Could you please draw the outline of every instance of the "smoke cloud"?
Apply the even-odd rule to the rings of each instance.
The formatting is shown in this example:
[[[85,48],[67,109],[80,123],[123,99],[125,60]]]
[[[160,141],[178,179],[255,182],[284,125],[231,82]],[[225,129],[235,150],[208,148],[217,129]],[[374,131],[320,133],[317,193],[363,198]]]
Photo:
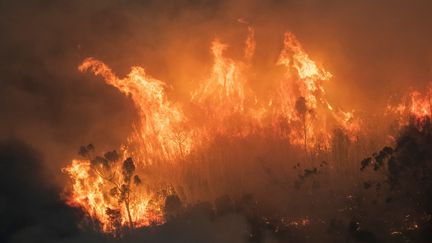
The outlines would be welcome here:
[[[80,145],[94,142],[100,151],[111,150],[123,143],[132,130],[131,124],[137,117],[131,98],[123,95],[94,76],[78,72],[77,67],[85,57],[95,57],[106,62],[121,78],[134,65],[145,67],[147,73],[168,83],[168,95],[175,101],[186,100],[211,68],[212,59],[209,49],[210,42],[217,37],[230,44],[227,55],[240,58],[247,31],[245,24],[238,23],[240,18],[255,28],[257,48],[253,63],[257,68],[250,85],[258,94],[265,95],[274,83],[264,75],[271,71],[280,72],[274,65],[282,47],[283,33],[288,30],[295,34],[313,59],[330,71],[335,77],[326,86],[328,95],[332,102],[344,108],[380,114],[393,94],[402,93],[411,88],[423,88],[432,78],[432,18],[430,1],[345,1],[341,0],[321,1],[316,0],[298,1],[228,1],[192,0],[179,1],[95,0],[59,1],[43,0],[2,0],[0,4],[0,118],[1,218],[1,242],[66,242],[108,242],[113,240],[94,232],[79,232],[77,224],[83,216],[80,211],[66,207],[59,197],[65,177],[60,171],[76,154]],[[238,212],[213,218],[206,215],[191,216],[157,228],[140,231],[130,235],[124,242],[211,242],[242,242],[248,239],[247,233],[253,230],[253,220]],[[245,190],[255,190],[261,199],[278,194],[277,200],[269,198],[266,204],[275,207],[293,207],[294,217],[310,209],[299,206],[309,198],[296,200],[279,170],[285,156],[296,162],[295,151],[286,151],[276,155],[278,148],[269,148],[265,159],[256,159],[262,155],[251,153],[252,168],[260,167],[260,172],[226,165],[234,173],[239,171],[251,177],[251,183],[246,183]],[[326,205],[317,202],[314,206],[319,217],[327,218],[329,212],[320,208],[338,208],[344,205]],[[343,227],[334,232],[350,232],[346,226],[353,218],[343,217],[334,221],[336,226],[340,220]],[[237,145],[245,151],[257,151],[253,148],[266,141],[257,143]],[[231,185],[238,183],[237,177],[230,175],[224,184]],[[227,187],[218,188],[209,200],[226,192]],[[334,191],[321,191],[323,197],[331,197]],[[263,235],[261,239],[272,241],[276,236]],[[305,186],[313,190],[315,183],[308,180]],[[221,148],[223,154],[232,152],[228,146]],[[327,183],[334,185],[345,184],[338,180]],[[267,189],[268,183],[277,186]],[[346,190],[338,185],[337,190]]]

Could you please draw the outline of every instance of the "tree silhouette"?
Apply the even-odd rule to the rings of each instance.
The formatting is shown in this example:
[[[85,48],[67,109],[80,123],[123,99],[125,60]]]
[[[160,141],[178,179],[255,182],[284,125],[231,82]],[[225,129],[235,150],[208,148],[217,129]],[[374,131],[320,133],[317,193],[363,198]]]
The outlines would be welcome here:
[[[432,238],[432,176],[432,126],[430,118],[427,117],[422,119],[413,119],[409,125],[404,128],[398,137],[394,148],[389,147],[385,147],[380,151],[372,156],[361,161],[361,170],[363,171],[372,166],[374,171],[384,172],[385,177],[385,181],[375,183],[378,187],[384,183],[388,185],[391,193],[396,199],[389,197],[386,199],[386,203],[391,203],[397,200],[401,201],[403,206],[413,209],[421,215],[428,215],[423,219],[418,220],[424,224],[420,225],[421,233],[419,241]],[[370,182],[364,185],[366,189],[370,187]],[[431,242],[427,240],[424,242]]]
[[[307,152],[307,114],[309,111],[307,106],[307,102],[305,98],[301,96],[296,100],[295,106],[297,113],[301,116],[303,124],[304,147],[306,154]]]
[[[429,213],[432,213],[432,199],[428,196],[432,194],[432,126],[429,118],[419,123],[414,121],[403,130],[397,139],[394,148],[386,146],[380,151],[372,156],[361,161],[361,170],[363,171],[368,167],[373,166],[374,171],[384,171],[386,175],[386,182],[390,187],[393,192],[397,192],[409,197],[414,202]]]

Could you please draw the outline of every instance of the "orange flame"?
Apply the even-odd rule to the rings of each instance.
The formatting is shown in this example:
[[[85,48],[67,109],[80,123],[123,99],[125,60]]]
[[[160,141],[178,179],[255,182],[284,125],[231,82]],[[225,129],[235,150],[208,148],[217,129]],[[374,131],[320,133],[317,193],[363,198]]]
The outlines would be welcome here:
[[[168,100],[165,92],[166,84],[150,76],[140,67],[133,67],[130,73],[124,78],[118,78],[106,64],[93,58],[88,58],[78,67],[81,72],[88,70],[103,77],[106,83],[113,86],[126,95],[130,95],[137,109],[140,118],[122,151],[125,158],[131,156],[139,161],[138,167],[144,167],[155,162],[175,164],[198,149],[216,136],[232,137],[236,136],[242,138],[254,133],[259,133],[263,135],[278,136],[310,152],[314,149],[329,149],[331,145],[332,129],[340,126],[350,137],[358,131],[359,125],[352,112],[346,112],[332,107],[326,98],[323,82],[332,78],[332,74],[319,66],[311,60],[293,34],[285,33],[284,47],[276,64],[284,67],[286,71],[272,100],[259,100],[248,84],[246,72],[251,66],[250,62],[253,57],[255,49],[254,29],[249,26],[244,53],[244,60],[239,61],[226,57],[223,52],[229,47],[216,38],[212,43],[211,49],[214,59],[211,75],[191,94],[191,103],[198,107],[202,120],[198,122],[191,121],[192,115],[188,113],[177,104]],[[68,198],[68,204],[82,207],[102,224],[104,231],[112,231],[105,208],[120,208],[121,224],[127,225],[126,209],[106,194],[110,183],[93,170],[89,162],[82,160],[74,160],[64,171],[72,178],[71,192]],[[137,192],[130,209],[135,226],[144,226],[154,222],[163,222],[162,212],[163,200],[157,199],[155,189],[134,188]],[[121,167],[116,166],[113,171],[121,171]]]
[[[390,105],[387,108],[387,112],[398,115],[399,117],[399,125],[402,126],[408,124],[410,118],[414,118],[418,122],[422,122],[426,119],[430,119],[432,112],[432,84],[430,84],[423,93],[418,91],[414,91],[410,92],[408,96],[400,103],[394,106]]]
[[[427,117],[431,118],[432,108],[432,97],[431,99],[432,91],[432,86],[430,86],[427,91],[423,96],[420,92],[416,91],[415,91],[410,94],[410,98],[411,102],[410,103],[409,112],[418,119],[421,119]]]
[[[116,199],[107,195],[109,191],[113,186],[111,183],[107,183],[104,177],[95,173],[100,173],[92,169],[89,161],[83,160],[73,160],[69,166],[63,169],[64,173],[68,174],[73,180],[71,192],[67,199],[67,203],[72,206],[81,207],[92,217],[96,218],[100,222],[103,231],[109,232],[114,230],[110,222],[109,217],[106,213],[106,209],[119,209],[122,216],[120,220],[122,225],[127,225],[128,223],[126,208],[121,205]],[[158,207],[151,206],[156,203],[161,204],[153,193],[147,191],[143,188],[134,188],[139,196],[134,198],[130,206],[130,211],[133,216],[134,227],[138,227],[147,226],[151,224],[163,222],[162,213]],[[115,167],[113,170],[119,171],[121,168]]]
[[[190,150],[191,140],[185,137],[180,150],[179,145],[175,140],[176,134],[175,127],[185,120],[184,115],[180,107],[168,101],[164,91],[165,85],[163,82],[152,77],[146,74],[143,68],[139,67],[132,67],[131,71],[125,78],[121,79],[112,73],[111,69],[102,62],[92,58],[87,58],[78,68],[82,72],[90,69],[95,75],[100,75],[104,78],[106,83],[115,87],[125,94],[131,96],[140,116],[140,120],[136,131],[131,135],[129,139],[132,144],[139,144],[139,152],[147,163],[154,160],[163,159],[171,160],[181,155],[182,152]]]
[[[289,135],[291,141],[296,144],[305,144],[306,147],[312,148],[317,146],[329,149],[332,135],[329,131],[331,131],[326,118],[329,112],[338,125],[351,135],[359,131],[358,121],[355,120],[352,112],[345,112],[341,110],[335,110],[326,99],[325,94],[325,90],[322,84],[323,82],[332,78],[332,74],[324,69],[317,66],[315,62],[309,58],[308,54],[303,49],[300,43],[292,33],[286,33],[284,40],[284,47],[277,62],[278,65],[282,65],[286,68],[285,79],[281,84],[279,92],[279,106],[277,112],[284,117],[290,122],[303,122],[304,127],[302,133],[298,130],[293,132]],[[304,98],[299,100],[300,97]]]

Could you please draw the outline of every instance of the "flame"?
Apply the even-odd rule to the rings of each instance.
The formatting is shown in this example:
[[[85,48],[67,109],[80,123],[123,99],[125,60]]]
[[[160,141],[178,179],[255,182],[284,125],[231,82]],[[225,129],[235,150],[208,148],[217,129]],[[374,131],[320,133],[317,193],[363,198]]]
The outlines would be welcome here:
[[[106,177],[97,174],[102,172],[92,169],[89,161],[83,160],[73,160],[69,166],[63,169],[63,172],[69,175],[73,180],[71,193],[67,198],[67,203],[72,206],[80,207],[85,209],[86,213],[100,222],[103,231],[109,232],[114,230],[114,226],[110,224],[110,220],[108,214],[106,213],[107,209],[119,209],[122,216],[120,223],[127,226],[128,222],[126,208],[114,198],[107,195],[110,190],[116,184],[108,182]],[[133,189],[138,191],[139,196],[133,199],[130,208],[130,212],[133,217],[134,226],[137,227],[147,226],[151,224],[163,222],[162,213],[159,208],[151,207],[158,198],[152,193],[137,187]],[[121,168],[115,167],[112,169],[118,172]]]
[[[196,101],[197,103],[211,106],[211,108],[228,110],[228,112],[240,112],[244,110],[245,92],[245,80],[241,69],[241,65],[237,64],[234,60],[224,57],[224,52],[228,47],[228,45],[221,43],[220,39],[216,39],[212,42],[211,49],[214,59],[214,64],[212,70],[212,74],[208,80],[196,91],[193,94],[192,99]]]
[[[330,115],[337,123],[341,127],[352,137],[359,129],[359,125],[352,112],[345,112],[339,109],[334,109],[332,105],[328,102],[325,96],[325,90],[322,83],[334,77],[331,73],[320,67],[312,60],[309,57],[295,36],[291,33],[286,33],[284,40],[284,47],[276,64],[286,67],[285,78],[281,83],[278,98],[280,103],[276,111],[285,118],[289,123],[303,123],[303,132],[299,129],[292,132],[289,136],[291,141],[296,144],[303,144],[311,149],[315,147],[330,148],[330,141],[332,137],[331,130],[326,117]]]
[[[180,136],[177,132],[176,127],[181,125],[185,118],[183,113],[179,106],[168,101],[165,92],[166,85],[161,81],[154,78],[146,74],[144,69],[140,67],[132,67],[131,71],[125,78],[121,79],[116,76],[107,65],[100,61],[93,58],[87,58],[79,67],[80,72],[91,70],[95,75],[99,75],[103,77],[106,83],[115,87],[123,93],[131,96],[140,116],[140,120],[135,131],[129,138],[130,143],[139,147],[140,157],[145,161],[150,163],[155,160],[172,160],[177,157],[190,150],[191,144],[191,140],[187,138],[183,138],[181,149],[174,138]]]
[[[327,101],[323,83],[332,78],[332,74],[316,64],[308,55],[292,33],[285,33],[284,45],[278,60],[274,63],[285,69],[285,73],[279,81],[279,89],[273,92],[273,97],[269,100],[260,99],[249,86],[247,73],[252,67],[251,63],[255,50],[254,29],[249,27],[242,61],[226,57],[225,52],[229,46],[218,39],[213,40],[210,48],[214,60],[211,72],[196,90],[191,93],[191,104],[198,108],[193,111],[198,112],[201,120],[193,121],[194,115],[179,104],[169,100],[166,94],[167,84],[150,76],[140,67],[132,67],[131,72],[124,78],[117,77],[107,65],[95,58],[86,58],[78,68],[82,72],[89,70],[95,74],[101,76],[107,84],[116,88],[125,95],[130,95],[139,115],[139,119],[134,126],[134,132],[129,135],[122,151],[123,157],[132,157],[138,161],[138,167],[143,168],[156,162],[161,163],[175,164],[186,158],[217,136],[244,138],[253,134],[259,134],[265,136],[278,136],[310,152],[317,150],[328,150],[331,146],[332,132],[335,127],[341,127],[349,136],[354,136],[360,126],[353,112],[346,112],[339,108],[335,108]],[[85,160],[74,160],[64,170],[71,178],[72,183],[67,200],[70,205],[82,207],[92,217],[100,222],[104,231],[112,232],[113,228],[106,212],[107,208],[120,210],[122,226],[128,224],[127,213],[124,206],[106,194],[113,182],[106,179]],[[148,225],[154,222],[163,223],[163,199],[158,198],[155,187],[144,189],[137,186],[130,208],[135,227]],[[121,175],[121,166],[114,166],[110,174]]]
[[[431,118],[432,108],[432,97],[431,99],[432,91],[432,84],[428,89],[424,95],[421,93],[417,91],[412,92],[410,95],[410,101],[409,112],[418,119],[426,118],[427,117]]]
[[[387,112],[391,114],[395,114],[400,117],[398,118],[399,122],[399,126],[403,126],[409,123],[410,119],[414,119],[416,123],[421,123],[427,119],[431,119],[432,109],[432,83],[425,89],[424,93],[416,90],[410,92],[407,97],[404,98],[403,101],[395,105],[387,105]]]

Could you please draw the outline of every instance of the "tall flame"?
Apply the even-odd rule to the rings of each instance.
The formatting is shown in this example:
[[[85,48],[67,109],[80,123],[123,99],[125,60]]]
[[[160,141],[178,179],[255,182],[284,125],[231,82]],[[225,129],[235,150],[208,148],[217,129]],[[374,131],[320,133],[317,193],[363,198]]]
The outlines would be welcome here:
[[[352,112],[345,112],[330,105],[326,98],[323,82],[332,78],[332,74],[319,66],[310,58],[294,35],[290,33],[285,34],[283,49],[276,63],[285,69],[285,74],[280,80],[279,89],[275,91],[271,100],[260,100],[249,86],[246,73],[252,67],[251,62],[255,50],[254,29],[249,27],[244,52],[243,60],[235,60],[224,56],[228,46],[216,38],[210,45],[214,60],[210,75],[192,94],[190,103],[197,107],[194,111],[199,113],[201,120],[197,122],[192,120],[194,116],[185,108],[167,99],[165,83],[148,75],[142,67],[132,67],[131,72],[124,78],[118,78],[106,64],[93,58],[86,58],[78,68],[82,72],[89,70],[103,78],[106,83],[116,88],[125,95],[130,95],[139,114],[139,119],[136,123],[134,132],[130,135],[122,150],[123,158],[132,156],[139,161],[138,167],[142,168],[155,162],[175,164],[184,159],[217,136],[243,138],[256,133],[266,136],[278,136],[287,140],[295,146],[299,146],[309,152],[319,149],[327,150],[331,147],[332,129],[339,126],[349,135],[355,135],[359,125]],[[106,211],[107,208],[120,208],[121,224],[127,224],[127,214],[122,206],[107,194],[111,181],[104,179],[87,160],[75,160],[64,170],[72,180],[68,202],[72,205],[82,207],[102,224],[104,231],[112,231]],[[155,199],[156,192],[151,188],[143,189],[137,188],[135,197],[130,209],[135,226],[143,226],[155,222],[163,222],[161,210],[163,201]],[[113,174],[121,175],[121,167],[115,166]]]
[[[325,94],[325,90],[323,86],[323,82],[332,78],[332,74],[324,69],[319,67],[313,60],[311,60],[295,36],[291,33],[285,33],[284,42],[284,47],[276,64],[286,67],[285,78],[281,83],[277,100],[271,103],[278,103],[276,112],[281,115],[291,123],[303,123],[303,129],[298,129],[290,133],[289,137],[293,143],[302,144],[311,148],[318,146],[329,149],[332,134],[327,119],[329,115],[335,120],[338,125],[351,135],[358,131],[358,121],[355,120],[351,112],[345,112],[339,109],[336,111],[327,100]]]
[[[106,83],[113,86],[126,95],[131,95],[131,96],[140,116],[140,120],[135,132],[129,138],[130,143],[139,146],[139,152],[147,163],[158,159],[171,160],[190,150],[191,142],[189,139],[183,139],[181,148],[176,140],[178,136],[176,127],[181,125],[185,118],[183,113],[179,106],[168,101],[165,92],[165,83],[146,74],[144,69],[140,67],[132,67],[131,72],[123,79],[117,77],[106,64],[93,58],[88,58],[78,67],[81,72],[91,70],[95,75],[99,75],[103,77]]]

